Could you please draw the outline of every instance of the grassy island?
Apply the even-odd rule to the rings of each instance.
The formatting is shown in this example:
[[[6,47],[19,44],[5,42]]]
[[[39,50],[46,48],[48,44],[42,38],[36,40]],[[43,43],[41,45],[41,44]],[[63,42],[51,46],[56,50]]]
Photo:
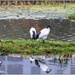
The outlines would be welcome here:
[[[34,40],[2,40],[3,44],[4,45],[0,44],[0,55],[12,54],[13,53],[18,54],[33,55],[39,55],[54,54],[64,54],[64,56],[68,56],[74,53],[75,53],[75,43],[73,42],[64,42],[52,41],[48,41],[46,40],[44,45],[40,39],[40,41]]]

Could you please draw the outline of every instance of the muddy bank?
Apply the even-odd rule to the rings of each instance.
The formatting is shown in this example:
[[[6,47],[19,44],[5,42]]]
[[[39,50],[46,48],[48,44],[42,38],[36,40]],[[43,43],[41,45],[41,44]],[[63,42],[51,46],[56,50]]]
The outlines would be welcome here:
[[[49,5],[38,5],[24,6],[20,7],[22,6],[8,6],[10,7],[6,6],[1,6],[0,9],[0,19],[19,19],[23,18],[28,19],[47,19],[54,18],[52,19],[56,18],[60,18],[58,19],[63,18],[68,18],[68,15],[72,13],[75,13],[75,5],[73,4],[67,4],[66,8],[64,10],[64,5],[62,4],[60,5],[55,6],[57,5],[53,6]]]

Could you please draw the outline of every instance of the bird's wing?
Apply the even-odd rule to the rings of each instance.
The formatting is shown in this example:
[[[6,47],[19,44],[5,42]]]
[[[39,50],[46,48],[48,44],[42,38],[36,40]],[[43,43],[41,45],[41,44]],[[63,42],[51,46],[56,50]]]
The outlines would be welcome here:
[[[32,39],[33,32],[34,30],[36,36],[36,30],[33,26],[30,30],[30,35]]]
[[[48,36],[50,30],[46,28],[45,28],[41,30],[40,33],[39,38],[41,38],[47,36]]]
[[[35,31],[36,34],[36,30],[33,26],[30,30],[30,34],[32,31]]]
[[[48,65],[44,62],[39,62],[40,68],[44,71],[46,71],[48,69]]]
[[[36,40],[38,38],[41,33],[42,32],[40,32],[36,34]]]

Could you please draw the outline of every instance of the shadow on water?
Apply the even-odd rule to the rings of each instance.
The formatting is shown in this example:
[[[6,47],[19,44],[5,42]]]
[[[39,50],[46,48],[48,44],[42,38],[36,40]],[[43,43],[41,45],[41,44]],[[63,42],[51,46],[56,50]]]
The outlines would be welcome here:
[[[62,19],[63,20],[59,19],[51,19],[49,20],[45,19],[39,20],[25,19],[20,19],[16,20],[12,19],[9,19],[5,20],[0,20],[0,39],[30,39],[29,30],[31,26],[31,24],[33,24],[37,31],[38,32],[43,28],[47,26],[47,25],[51,25],[53,27],[53,31],[52,29],[51,32],[48,37],[47,40],[51,40],[62,41],[70,41],[75,42],[75,22],[72,22],[68,20]]]
[[[0,56],[0,73],[3,74],[47,74],[45,73],[52,74],[75,74],[75,58],[70,59],[72,58],[66,59],[60,59],[60,60],[56,58],[57,59],[44,58],[46,59],[38,58],[39,57],[34,58],[34,61],[31,57],[31,59],[30,58],[26,58],[14,57],[4,56]],[[30,60],[31,61],[33,62],[31,64]]]

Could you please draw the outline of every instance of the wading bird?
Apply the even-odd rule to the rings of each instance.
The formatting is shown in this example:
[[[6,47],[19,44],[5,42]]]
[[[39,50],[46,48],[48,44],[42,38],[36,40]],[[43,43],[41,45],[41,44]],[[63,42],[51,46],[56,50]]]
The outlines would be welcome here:
[[[38,34],[37,32],[36,39],[41,40],[42,38],[43,41],[43,45],[45,42],[44,41],[47,37],[50,31],[50,27],[51,29],[53,28],[49,25],[48,24],[47,28],[42,29]]]
[[[35,41],[36,37],[36,30],[33,26],[32,24],[32,27],[30,29],[30,33],[31,39],[34,39]]]

